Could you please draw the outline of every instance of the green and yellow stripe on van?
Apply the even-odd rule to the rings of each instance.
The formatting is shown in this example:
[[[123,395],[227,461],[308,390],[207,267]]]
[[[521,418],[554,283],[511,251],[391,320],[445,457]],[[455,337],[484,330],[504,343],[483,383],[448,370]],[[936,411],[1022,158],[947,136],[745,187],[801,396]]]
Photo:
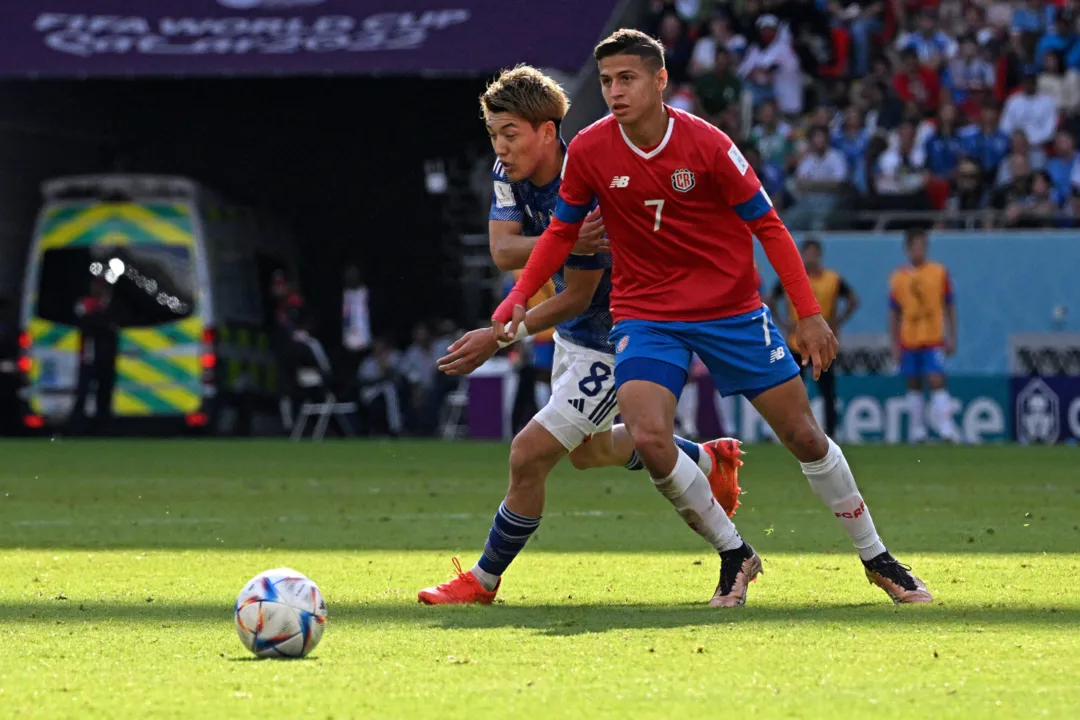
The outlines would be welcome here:
[[[65,247],[86,247],[96,245],[119,246],[134,244],[194,246],[194,233],[190,208],[180,204],[103,203],[91,205],[71,205],[54,207],[45,214],[38,232],[41,251]]]
[[[196,317],[190,317],[178,322],[145,328],[129,328],[121,331],[116,366],[116,383],[113,400],[115,415],[122,416],[171,415],[197,412],[202,405],[201,368],[200,362],[202,330],[202,321]]]

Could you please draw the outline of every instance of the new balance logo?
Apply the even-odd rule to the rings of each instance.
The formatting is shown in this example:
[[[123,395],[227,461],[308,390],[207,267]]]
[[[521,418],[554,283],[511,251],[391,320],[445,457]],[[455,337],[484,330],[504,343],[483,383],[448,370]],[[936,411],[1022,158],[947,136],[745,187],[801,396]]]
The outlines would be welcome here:
[[[567,402],[578,411],[583,413],[585,405],[585,400],[582,398],[575,399],[571,399]]]
[[[770,351],[770,364],[782,359],[786,356],[786,352],[784,347],[780,347]]]
[[[609,187],[612,188],[627,188],[630,180],[629,176],[614,176]]]

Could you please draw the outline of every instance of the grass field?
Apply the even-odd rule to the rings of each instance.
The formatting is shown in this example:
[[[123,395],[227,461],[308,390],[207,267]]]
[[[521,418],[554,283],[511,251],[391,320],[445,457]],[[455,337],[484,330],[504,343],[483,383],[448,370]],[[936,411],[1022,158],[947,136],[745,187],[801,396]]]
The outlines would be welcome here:
[[[796,465],[775,447],[753,447],[743,474],[744,505],[734,519],[767,563],[745,609],[706,608],[717,579],[717,559],[679,520],[641,472],[558,470],[550,482],[547,514],[538,534],[505,579],[500,603],[487,608],[417,606],[416,589],[449,578],[453,554],[472,565],[506,484],[504,445],[91,442],[0,443],[0,716],[42,717],[623,718],[654,717],[1077,717],[1080,709],[1080,455],[1075,448],[851,448],[847,451],[883,537],[897,556],[912,565],[938,598],[932,607],[896,607],[867,583],[844,535],[809,490]],[[230,617],[236,593],[253,574],[280,565],[295,567],[321,584],[331,616],[323,642],[307,661],[257,661],[239,644]]]

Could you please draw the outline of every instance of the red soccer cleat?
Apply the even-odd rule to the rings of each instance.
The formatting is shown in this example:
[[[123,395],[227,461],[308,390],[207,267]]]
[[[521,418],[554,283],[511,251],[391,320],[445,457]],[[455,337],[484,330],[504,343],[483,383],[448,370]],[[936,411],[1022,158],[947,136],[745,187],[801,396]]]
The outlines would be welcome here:
[[[730,518],[740,504],[738,499],[741,492],[738,482],[738,468],[743,466],[741,444],[739,440],[731,438],[720,438],[702,444],[704,448],[710,455],[713,462],[712,472],[707,477],[714,496]]]
[[[463,572],[458,557],[453,557],[452,561],[457,573],[457,577],[443,584],[421,590],[418,594],[418,602],[429,605],[472,604],[490,604],[494,601],[502,579],[493,591],[488,591],[471,572]]]

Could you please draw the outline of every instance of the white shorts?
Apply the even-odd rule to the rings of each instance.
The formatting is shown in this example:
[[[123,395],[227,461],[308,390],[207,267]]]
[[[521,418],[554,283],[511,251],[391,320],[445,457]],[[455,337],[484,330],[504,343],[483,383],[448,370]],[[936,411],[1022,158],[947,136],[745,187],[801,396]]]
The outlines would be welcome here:
[[[569,451],[573,451],[591,436],[611,429],[617,410],[614,372],[615,360],[614,355],[581,347],[562,340],[556,332],[550,401],[533,418],[554,436]]]

